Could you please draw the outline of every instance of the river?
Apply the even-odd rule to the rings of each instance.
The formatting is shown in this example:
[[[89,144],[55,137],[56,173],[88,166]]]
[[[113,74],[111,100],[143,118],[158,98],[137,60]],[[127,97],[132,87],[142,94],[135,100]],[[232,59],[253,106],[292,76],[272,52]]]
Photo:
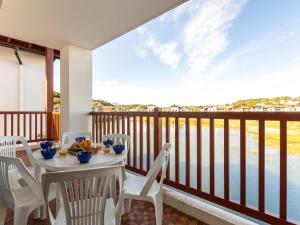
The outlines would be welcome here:
[[[265,153],[265,207],[267,211],[278,215],[279,211],[279,148],[266,146]],[[246,159],[247,163],[246,172],[247,205],[257,208],[258,204],[258,144],[251,134],[247,132],[246,137]],[[288,218],[295,220],[300,221],[300,177],[299,173],[300,169],[300,156],[289,152],[287,157],[288,163],[288,181],[287,206]],[[240,191],[240,135],[238,129],[230,129],[230,200],[239,201]],[[224,153],[224,130],[221,128],[215,128],[215,192],[217,196],[223,197],[224,193],[224,172],[223,167]],[[209,192],[209,127],[202,127],[202,191]],[[197,184],[196,153],[196,126],[190,125],[190,179],[191,186],[196,188]],[[185,127],[180,125],[180,183],[185,184]],[[174,140],[175,129],[174,125],[170,125],[170,141],[172,145],[170,161],[170,176],[173,181],[175,178],[175,153],[174,148],[175,138]],[[144,133],[143,137],[144,159],[143,167],[146,168],[146,157],[145,153],[146,145],[146,127],[143,128]],[[153,143],[153,127],[151,124],[151,143]],[[153,163],[153,147],[151,144],[151,160]],[[137,165],[139,165],[139,154],[137,157]],[[137,146],[139,146],[139,138],[137,138]],[[139,137],[139,131],[137,128],[137,137]],[[163,135],[163,144],[165,141],[165,135]],[[165,134],[165,130],[163,127],[163,134]]]

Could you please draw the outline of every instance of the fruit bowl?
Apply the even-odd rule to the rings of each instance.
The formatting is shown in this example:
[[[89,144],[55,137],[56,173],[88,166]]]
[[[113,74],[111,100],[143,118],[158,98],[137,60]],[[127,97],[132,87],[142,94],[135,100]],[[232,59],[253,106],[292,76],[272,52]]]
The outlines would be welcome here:
[[[52,159],[55,155],[57,151],[57,149],[55,148],[48,148],[46,149],[42,149],[41,151],[41,155],[42,155],[44,159]]]

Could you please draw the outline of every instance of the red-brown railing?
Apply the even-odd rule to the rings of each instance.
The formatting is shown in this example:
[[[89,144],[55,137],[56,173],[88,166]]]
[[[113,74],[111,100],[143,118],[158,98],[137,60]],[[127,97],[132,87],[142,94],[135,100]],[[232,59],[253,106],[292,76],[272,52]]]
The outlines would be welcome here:
[[[61,131],[61,127],[60,112],[54,112],[52,113],[53,121],[53,138],[55,141],[59,141],[60,139]]]
[[[44,140],[48,139],[52,139],[59,140],[60,128],[60,117],[59,113],[53,113],[53,134],[47,136],[47,125],[48,127],[47,118],[47,113],[43,111],[0,111],[0,136],[25,136],[28,142],[35,142]]]
[[[167,172],[166,184],[217,204],[265,222],[273,224],[294,224],[295,222],[288,219],[287,214],[287,121],[300,121],[300,113],[280,112],[162,112],[156,109],[154,112],[91,112],[92,120],[92,134],[95,141],[101,141],[102,136],[108,133],[125,133],[130,135],[132,144],[129,153],[128,151],[127,169],[145,175],[159,151],[162,145],[162,139],[166,142],[170,142],[170,128],[172,122],[172,130],[174,134],[174,164],[173,179],[170,175],[170,165]],[[266,211],[265,194],[265,145],[265,141],[266,121],[276,121],[280,124],[279,129],[280,140],[279,193],[279,214],[277,215]],[[258,206],[254,207],[247,204],[246,183],[246,168],[247,163],[246,150],[246,144],[247,122],[255,120],[258,124]],[[239,128],[240,154],[239,165],[240,175],[239,186],[240,194],[239,201],[233,200],[230,196],[230,126],[229,124],[231,120],[239,120]],[[224,142],[223,177],[224,175],[223,187],[224,195],[220,196],[216,194],[215,173],[215,127],[217,119],[223,121],[224,135],[223,133]],[[203,188],[202,170],[203,168],[202,162],[203,122],[206,121],[209,131],[209,190],[204,192]],[[196,163],[197,173],[196,178],[197,182],[196,187],[191,184],[191,173],[190,169],[191,163],[191,141],[190,126],[192,119],[196,128]],[[180,142],[183,136],[184,136],[185,148],[185,153],[180,148]],[[180,164],[184,163],[185,173],[181,174]],[[180,134],[180,127],[184,126],[185,136]],[[181,154],[185,154],[185,158],[184,162],[180,161]],[[182,184],[181,177],[185,175],[185,180]]]

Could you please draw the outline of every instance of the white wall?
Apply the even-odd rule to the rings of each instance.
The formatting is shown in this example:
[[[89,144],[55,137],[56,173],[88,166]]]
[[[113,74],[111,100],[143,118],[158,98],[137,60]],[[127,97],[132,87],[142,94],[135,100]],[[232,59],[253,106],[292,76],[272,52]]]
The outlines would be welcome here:
[[[23,65],[19,65],[15,55],[13,49],[2,47],[0,45],[0,111],[45,111],[45,92],[46,88],[45,77],[45,57],[21,51],[18,52],[23,63]]]

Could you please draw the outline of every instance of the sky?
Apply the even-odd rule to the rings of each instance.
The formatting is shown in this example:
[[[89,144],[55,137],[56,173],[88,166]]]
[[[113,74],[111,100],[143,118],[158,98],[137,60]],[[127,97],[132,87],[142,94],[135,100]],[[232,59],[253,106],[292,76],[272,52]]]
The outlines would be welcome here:
[[[93,98],[120,104],[154,104],[160,106],[168,106],[172,104],[187,105],[206,105],[230,103],[240,99],[264,97],[289,96],[300,96],[300,0],[191,0],[173,10],[98,48],[93,51]],[[59,73],[56,64],[56,72],[55,89],[60,89],[57,77]]]

